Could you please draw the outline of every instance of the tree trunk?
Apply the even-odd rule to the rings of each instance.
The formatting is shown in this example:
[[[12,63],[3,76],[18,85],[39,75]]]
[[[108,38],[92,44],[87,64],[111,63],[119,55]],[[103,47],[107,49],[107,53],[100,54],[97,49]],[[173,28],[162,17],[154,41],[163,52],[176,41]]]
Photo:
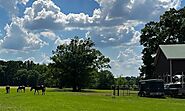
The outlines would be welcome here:
[[[62,89],[63,88],[62,83],[61,81],[59,84],[59,89]],[[56,86],[57,86],[57,85],[56,84]]]
[[[78,86],[78,91],[81,92],[81,86]]]
[[[73,91],[74,92],[78,92],[76,84],[75,86],[74,84],[72,92]]]

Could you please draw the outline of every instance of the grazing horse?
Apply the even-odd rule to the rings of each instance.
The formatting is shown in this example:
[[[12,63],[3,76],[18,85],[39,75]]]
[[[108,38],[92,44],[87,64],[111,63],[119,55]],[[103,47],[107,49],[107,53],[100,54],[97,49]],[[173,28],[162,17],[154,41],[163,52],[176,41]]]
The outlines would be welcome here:
[[[30,91],[32,91],[34,88],[35,92],[34,90],[34,96],[36,92],[39,94],[39,90],[42,90],[42,95],[46,95],[45,94],[46,87],[44,85],[40,85],[40,86],[31,87]]]
[[[17,91],[18,92],[23,90],[25,94],[25,86],[21,85],[23,86],[18,86]]]

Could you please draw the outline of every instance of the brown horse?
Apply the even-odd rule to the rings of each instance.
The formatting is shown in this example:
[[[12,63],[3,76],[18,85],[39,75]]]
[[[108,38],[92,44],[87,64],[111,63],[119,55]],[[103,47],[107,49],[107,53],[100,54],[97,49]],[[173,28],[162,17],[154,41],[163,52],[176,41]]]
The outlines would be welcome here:
[[[30,91],[32,91],[34,88],[35,92],[34,90],[34,96],[36,92],[39,94],[39,90],[42,90],[42,95],[45,95],[46,87],[43,85],[39,85],[41,86],[37,86],[31,87]]]
[[[18,92],[23,90],[25,94],[25,86],[18,86],[17,91]]]

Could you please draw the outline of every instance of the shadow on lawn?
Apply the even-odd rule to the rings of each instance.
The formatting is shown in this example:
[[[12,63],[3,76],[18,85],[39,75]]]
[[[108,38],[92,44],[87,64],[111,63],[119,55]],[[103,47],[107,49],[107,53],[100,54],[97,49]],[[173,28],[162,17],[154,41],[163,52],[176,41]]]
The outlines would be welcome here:
[[[185,96],[167,96],[168,98],[172,98],[181,99],[185,99]]]
[[[67,88],[61,89],[57,88],[53,88],[53,89],[47,91],[50,92],[73,92],[71,88]],[[96,93],[97,91],[90,89],[82,89],[81,92],[90,93]]]
[[[106,96],[112,96],[112,92],[113,94],[112,90],[107,90],[93,89],[82,89],[81,92],[76,92],[78,93],[88,95],[100,95],[103,96],[101,95]],[[53,88],[47,91],[50,92],[73,92],[71,88],[65,88],[61,89],[57,88]],[[125,96],[134,96],[132,95],[136,96],[137,95],[137,91],[134,91],[130,92],[130,94],[129,95],[125,93],[124,96],[122,91],[120,91],[120,92],[120,96],[118,97]],[[116,94],[117,96],[117,93]]]
[[[142,98],[147,98],[160,99],[166,99],[166,97],[165,96],[159,97],[161,96],[149,96],[151,97],[147,96],[149,97],[144,97]]]

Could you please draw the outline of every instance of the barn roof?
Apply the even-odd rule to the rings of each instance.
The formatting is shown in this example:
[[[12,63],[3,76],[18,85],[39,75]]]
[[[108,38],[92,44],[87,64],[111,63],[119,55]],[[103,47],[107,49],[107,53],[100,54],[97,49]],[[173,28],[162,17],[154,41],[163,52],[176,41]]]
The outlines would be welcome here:
[[[174,44],[172,45],[159,45],[160,48],[168,60],[169,59],[185,59],[185,44]]]

